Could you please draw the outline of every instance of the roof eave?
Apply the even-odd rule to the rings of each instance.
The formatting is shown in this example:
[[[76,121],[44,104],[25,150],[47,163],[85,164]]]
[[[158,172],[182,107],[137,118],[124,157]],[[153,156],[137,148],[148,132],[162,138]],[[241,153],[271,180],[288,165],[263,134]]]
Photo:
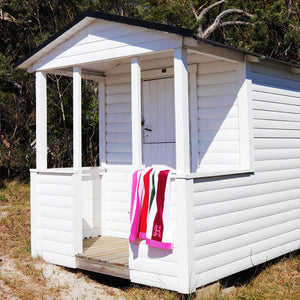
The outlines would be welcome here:
[[[144,27],[144,28],[162,31],[179,35],[187,37],[193,37],[193,31],[188,29],[173,26],[142,20],[131,18],[115,15],[94,11],[87,11],[74,20],[51,37],[32,51],[27,55],[16,63],[12,68],[20,68],[27,69],[38,59],[37,55],[43,50],[44,53],[47,47],[53,48],[63,40],[67,38],[70,34],[71,36],[73,31],[79,30],[95,20],[99,19],[121,23],[129,25]],[[71,33],[70,32],[71,29],[73,29]]]
[[[201,42],[206,44],[211,45],[225,49],[226,49],[240,53],[244,55],[253,56],[259,58],[259,59],[281,64],[291,67],[295,69],[294,73],[298,73],[298,71],[295,71],[300,69],[300,65],[298,64],[293,63],[274,58],[266,56],[262,54],[260,54],[242,49],[233,47],[229,45],[206,39],[201,38],[195,35],[193,36],[194,40],[198,41],[198,42],[200,46]]]

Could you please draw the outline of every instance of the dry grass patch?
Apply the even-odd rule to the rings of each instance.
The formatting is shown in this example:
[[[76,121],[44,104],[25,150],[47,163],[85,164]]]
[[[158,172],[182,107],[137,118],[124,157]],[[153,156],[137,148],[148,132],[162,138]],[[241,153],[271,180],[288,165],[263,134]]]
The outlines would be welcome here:
[[[22,299],[40,299],[50,295],[54,299],[59,295],[59,291],[55,288],[49,288],[46,284],[41,272],[35,268],[35,264],[38,260],[31,259],[30,238],[30,191],[28,183],[14,181],[12,182],[2,182],[0,190],[0,203],[1,211],[9,212],[6,216],[0,220],[0,256],[2,260],[0,263],[1,268],[0,273],[0,278],[10,289],[13,296]]]
[[[162,289],[151,287],[134,284],[133,284],[128,287],[126,287],[123,291],[123,296],[127,299],[140,299],[144,300],[151,299],[172,300],[178,300],[185,299],[185,297],[181,294],[174,292]],[[193,299],[192,297],[189,299]]]
[[[250,282],[238,287],[235,292],[223,299],[236,299],[247,300],[253,299],[257,300],[272,299],[276,299],[295,300],[300,299],[300,253],[296,252],[279,259],[266,264],[266,265],[261,272],[250,280]]]

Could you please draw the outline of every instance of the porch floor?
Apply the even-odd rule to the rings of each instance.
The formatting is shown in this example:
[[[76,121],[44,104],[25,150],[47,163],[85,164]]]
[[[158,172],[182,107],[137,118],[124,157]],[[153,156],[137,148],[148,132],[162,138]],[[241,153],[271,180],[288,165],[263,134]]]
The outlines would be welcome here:
[[[84,270],[93,271],[93,272],[105,274],[122,278],[129,279],[129,242],[127,239],[112,237],[102,237],[91,238],[83,240],[83,253],[76,256],[77,268]]]

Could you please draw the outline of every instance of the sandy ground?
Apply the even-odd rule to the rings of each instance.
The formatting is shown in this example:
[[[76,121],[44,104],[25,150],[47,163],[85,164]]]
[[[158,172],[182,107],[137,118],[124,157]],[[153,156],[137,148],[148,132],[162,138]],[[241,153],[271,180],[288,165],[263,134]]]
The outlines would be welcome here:
[[[43,277],[46,281],[48,287],[54,289],[58,288],[61,292],[60,293],[59,299],[64,299],[68,300],[75,299],[126,299],[121,296],[121,290],[117,288],[98,283],[86,278],[82,273],[78,273],[67,270],[58,266],[43,262],[39,262],[35,264],[36,269],[40,271]],[[2,261],[0,263],[0,273],[2,278],[4,277],[9,280],[13,280],[16,276],[24,282],[24,289],[26,285],[36,285],[36,283],[29,282],[28,277],[24,276],[21,272],[17,270],[15,261],[7,257],[1,257]],[[0,280],[0,299],[21,299],[15,296],[15,292],[2,280]],[[43,299],[53,299],[50,297],[43,297]]]

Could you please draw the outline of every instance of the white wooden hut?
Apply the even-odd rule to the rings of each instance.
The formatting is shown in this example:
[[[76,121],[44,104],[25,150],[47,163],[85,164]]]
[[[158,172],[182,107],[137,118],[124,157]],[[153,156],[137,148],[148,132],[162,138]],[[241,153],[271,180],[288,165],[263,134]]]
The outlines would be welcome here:
[[[37,160],[35,169],[31,170],[31,212],[32,254],[52,263],[74,268],[80,268],[130,279],[133,282],[189,293],[201,286],[300,248],[300,71],[298,66],[270,59],[196,37],[189,30],[97,12],[88,12],[60,31],[18,63],[18,67],[36,73]],[[153,165],[172,167],[171,185],[172,217],[174,228],[174,250],[165,250],[149,247],[143,242],[129,246],[127,239],[129,227],[127,181],[129,172],[139,167]],[[73,106],[74,122],[73,133],[74,157],[73,168],[59,169],[47,169],[47,88],[46,73],[67,75],[73,78],[74,101]],[[100,167],[81,168],[81,81],[83,77],[99,82],[99,125]]]

